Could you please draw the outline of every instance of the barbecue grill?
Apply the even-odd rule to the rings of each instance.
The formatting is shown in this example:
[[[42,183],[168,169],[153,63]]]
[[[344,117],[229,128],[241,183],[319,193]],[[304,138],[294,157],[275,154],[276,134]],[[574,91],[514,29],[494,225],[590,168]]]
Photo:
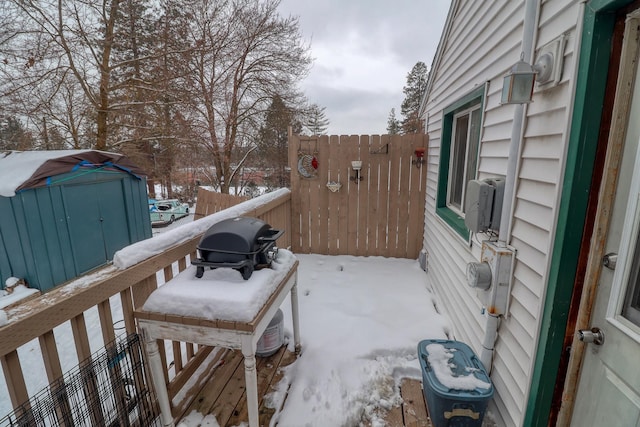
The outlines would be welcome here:
[[[248,217],[238,217],[218,222],[209,228],[200,241],[197,247],[200,257],[191,262],[197,267],[196,278],[202,278],[206,266],[212,269],[224,267],[232,268],[240,272],[245,280],[249,279],[255,269],[269,267],[272,260],[276,258],[277,254],[276,240],[283,234],[285,230],[276,230],[260,219]]]

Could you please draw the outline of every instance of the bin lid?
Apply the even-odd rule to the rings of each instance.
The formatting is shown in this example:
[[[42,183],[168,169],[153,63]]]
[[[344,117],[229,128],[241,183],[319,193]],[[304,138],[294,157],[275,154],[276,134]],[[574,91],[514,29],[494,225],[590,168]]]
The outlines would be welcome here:
[[[462,397],[466,400],[484,400],[490,398],[494,392],[492,382],[483,365],[469,346],[462,342],[450,340],[441,340],[431,339],[421,341],[418,346],[419,360],[429,386],[437,395],[458,399]]]

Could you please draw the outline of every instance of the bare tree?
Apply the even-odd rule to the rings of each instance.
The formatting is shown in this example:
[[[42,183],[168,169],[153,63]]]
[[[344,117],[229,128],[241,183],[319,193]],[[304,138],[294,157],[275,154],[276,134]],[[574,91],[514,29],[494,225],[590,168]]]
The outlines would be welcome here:
[[[25,127],[41,141],[41,148],[93,148],[123,152],[156,177],[172,181],[175,160],[183,147],[203,158],[191,167],[215,174],[212,183],[227,193],[238,170],[252,156],[266,110],[277,93],[287,105],[302,105],[304,101],[295,84],[307,73],[311,62],[308,46],[302,42],[297,18],[280,16],[277,11],[279,0],[49,0],[8,0],[0,3],[0,26],[0,117],[25,117]]]
[[[79,129],[79,122],[68,122],[71,104],[64,105],[64,100],[70,101],[70,91],[66,93],[67,99],[60,91],[64,85],[79,89],[83,96],[82,102],[92,106],[92,116],[95,122],[95,148],[106,149],[108,133],[108,117],[110,105],[112,64],[111,55],[114,45],[114,29],[121,0],[104,0],[100,2],[88,0],[50,0],[46,1],[12,0],[4,3],[20,23],[20,28],[14,29],[11,46],[15,49],[4,53],[3,74],[17,79],[10,86],[3,88],[3,95],[25,99],[24,95],[30,91],[38,95],[33,98],[37,101],[28,112],[35,116],[48,108],[50,114],[55,107],[62,111],[66,108],[67,116],[58,112],[54,115],[58,121],[66,121],[67,130]],[[38,119],[32,121],[36,126],[42,121]],[[78,102],[77,91],[72,98]],[[75,82],[68,82],[71,77]]]
[[[279,16],[277,10],[279,0],[239,0],[235,1],[215,0],[203,0],[190,10],[192,22],[190,35],[196,51],[188,57],[192,72],[184,79],[188,99],[192,102],[191,119],[198,129],[215,167],[217,182],[221,191],[227,193],[243,158],[238,159],[239,163],[232,166],[232,155],[236,147],[251,144],[259,124],[275,93],[287,99],[296,97],[295,83],[307,73],[310,64],[309,49],[302,43],[297,18]]]

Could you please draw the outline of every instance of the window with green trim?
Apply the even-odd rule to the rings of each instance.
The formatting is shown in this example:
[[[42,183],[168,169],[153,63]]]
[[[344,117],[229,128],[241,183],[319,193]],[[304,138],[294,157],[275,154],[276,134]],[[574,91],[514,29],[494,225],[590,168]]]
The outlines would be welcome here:
[[[466,187],[468,182],[476,178],[478,153],[480,142],[480,134],[485,89],[483,85],[445,109],[443,113],[443,123],[440,154],[440,166],[438,186],[437,206],[436,213],[459,234],[467,240],[470,234],[464,223]]]

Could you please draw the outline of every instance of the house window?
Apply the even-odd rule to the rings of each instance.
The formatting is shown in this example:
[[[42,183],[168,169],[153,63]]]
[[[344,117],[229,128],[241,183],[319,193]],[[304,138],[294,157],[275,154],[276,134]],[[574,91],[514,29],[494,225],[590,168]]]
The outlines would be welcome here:
[[[480,106],[476,105],[474,108],[455,115],[453,119],[453,129],[452,146],[453,154],[450,158],[448,198],[447,203],[450,208],[458,211],[459,213],[464,214],[465,210],[464,202],[467,182],[475,178],[477,166],[477,154],[479,141],[480,119]]]
[[[483,86],[443,110],[444,111],[440,159],[440,166],[436,212],[442,218],[459,234],[465,239],[469,239],[469,232],[464,223],[466,184],[477,176],[477,163],[485,88]]]

